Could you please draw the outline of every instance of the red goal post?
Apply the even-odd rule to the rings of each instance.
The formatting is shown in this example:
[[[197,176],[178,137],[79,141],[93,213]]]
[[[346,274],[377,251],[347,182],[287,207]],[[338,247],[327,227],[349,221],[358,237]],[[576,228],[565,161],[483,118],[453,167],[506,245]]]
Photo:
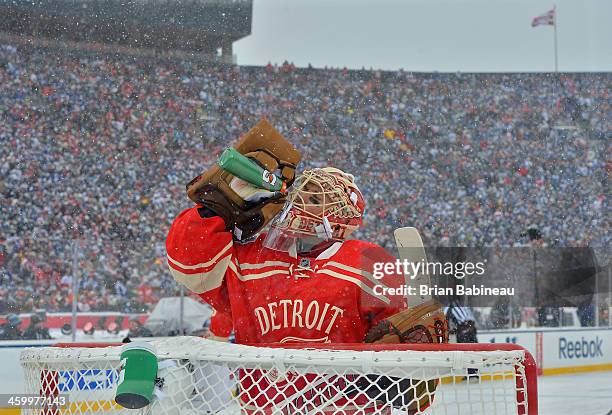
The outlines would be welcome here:
[[[513,344],[333,344],[311,343],[239,345],[218,342],[192,337],[177,337],[153,341],[160,364],[159,377],[165,380],[147,413],[168,415],[189,414],[336,414],[340,415],[373,414],[508,414],[537,415],[537,367],[531,354],[520,346]],[[26,393],[38,393],[44,395],[69,394],[71,402],[68,414],[94,413],[131,414],[139,412],[118,407],[113,400],[120,368],[119,359],[121,344],[65,343],[53,347],[26,349],[20,357],[26,380]]]

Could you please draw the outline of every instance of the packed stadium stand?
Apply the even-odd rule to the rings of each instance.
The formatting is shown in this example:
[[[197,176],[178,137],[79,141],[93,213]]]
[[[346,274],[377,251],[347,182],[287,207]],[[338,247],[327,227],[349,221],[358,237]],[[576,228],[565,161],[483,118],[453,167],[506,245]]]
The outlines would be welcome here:
[[[0,287],[0,313],[26,312],[40,307],[52,312],[70,309],[71,266],[76,252],[81,274],[79,310],[146,311],[159,296],[172,295],[177,289],[165,265],[164,240],[172,219],[190,203],[185,194],[185,184],[213,162],[221,151],[264,116],[304,153],[304,167],[332,165],[354,174],[367,200],[365,226],[356,236],[392,248],[392,230],[399,225],[417,226],[428,244],[513,246],[522,230],[536,222],[549,241],[565,246],[610,244],[609,194],[611,111],[609,74],[433,74],[363,70],[296,68],[290,64],[247,67],[159,58],[151,59],[117,55],[101,55],[5,44],[0,46],[0,199]]]

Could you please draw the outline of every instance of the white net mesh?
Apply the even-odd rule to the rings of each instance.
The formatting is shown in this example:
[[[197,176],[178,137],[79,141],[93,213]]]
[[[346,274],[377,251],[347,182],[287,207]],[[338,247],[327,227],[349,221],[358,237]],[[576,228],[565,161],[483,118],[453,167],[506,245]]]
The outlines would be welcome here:
[[[529,396],[530,373],[525,364],[528,353],[523,350],[494,350],[501,345],[478,345],[479,352],[466,350],[466,345],[453,350],[453,345],[302,345],[298,348],[255,347],[223,343],[190,337],[181,337],[154,341],[159,363],[158,378],[163,379],[156,388],[152,403],[139,411],[120,408],[114,401],[120,367],[121,346],[112,347],[44,348],[27,349],[22,353],[21,362],[25,372],[26,393],[49,395],[69,395],[70,405],[59,411],[27,410],[28,414],[41,413],[89,414],[93,413],[132,414],[339,414],[533,414],[537,410]]]

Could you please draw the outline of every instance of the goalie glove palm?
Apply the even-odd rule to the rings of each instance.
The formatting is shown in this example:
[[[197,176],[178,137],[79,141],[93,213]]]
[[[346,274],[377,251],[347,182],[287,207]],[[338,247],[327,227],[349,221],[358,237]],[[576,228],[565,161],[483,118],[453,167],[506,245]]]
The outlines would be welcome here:
[[[256,203],[261,202],[267,199],[277,196],[276,192],[272,192],[265,189],[256,187],[245,181],[235,176],[230,183],[230,188],[245,201]]]

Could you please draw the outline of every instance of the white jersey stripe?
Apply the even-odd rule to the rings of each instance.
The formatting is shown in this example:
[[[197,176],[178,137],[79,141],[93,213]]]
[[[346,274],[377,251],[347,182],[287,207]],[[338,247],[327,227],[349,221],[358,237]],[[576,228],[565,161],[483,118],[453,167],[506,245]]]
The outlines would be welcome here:
[[[242,281],[246,281],[266,278],[274,276],[288,276],[290,271],[286,270],[272,270],[262,273],[256,273],[244,275],[237,273],[238,278]]]
[[[169,268],[172,275],[177,282],[182,284],[191,291],[197,294],[201,294],[215,289],[221,286],[226,271],[231,262],[232,255],[228,255],[222,259],[209,271],[205,272],[190,274],[183,273],[169,265]]]
[[[382,295],[378,295],[374,293],[373,289],[368,286],[360,279],[327,269],[323,269],[318,271],[318,273],[325,274],[335,278],[341,279],[352,283],[360,287],[364,291],[376,298],[377,298],[387,304],[391,303],[390,299]]]
[[[243,281],[247,281],[252,280],[261,279],[277,275],[281,275],[285,276],[289,275],[289,270],[279,270],[277,269],[259,273],[253,273],[245,274],[241,273],[238,269],[241,265],[237,265],[233,260],[229,265],[229,267],[235,274],[239,280]]]
[[[240,279],[242,277],[239,271],[238,272],[238,267],[235,261],[233,260],[229,263],[229,267],[231,271],[233,271],[236,276]]]
[[[186,265],[172,258],[168,252],[167,256],[168,260],[173,264],[185,270],[192,270],[200,268],[205,268],[209,267],[215,263],[218,259],[232,247],[232,241],[230,241],[225,247],[210,260],[206,262],[194,265]]]
[[[240,269],[242,270],[255,269],[259,269],[267,267],[276,266],[290,267],[290,263],[279,261],[266,261],[262,263],[246,263],[240,264]]]
[[[389,288],[384,284],[383,284],[381,280],[374,278],[372,273],[340,263],[334,261],[330,261],[325,264],[324,268],[328,266],[332,266],[340,269],[346,271],[348,271],[355,274],[360,275],[366,278],[373,283],[381,286],[384,288]]]

